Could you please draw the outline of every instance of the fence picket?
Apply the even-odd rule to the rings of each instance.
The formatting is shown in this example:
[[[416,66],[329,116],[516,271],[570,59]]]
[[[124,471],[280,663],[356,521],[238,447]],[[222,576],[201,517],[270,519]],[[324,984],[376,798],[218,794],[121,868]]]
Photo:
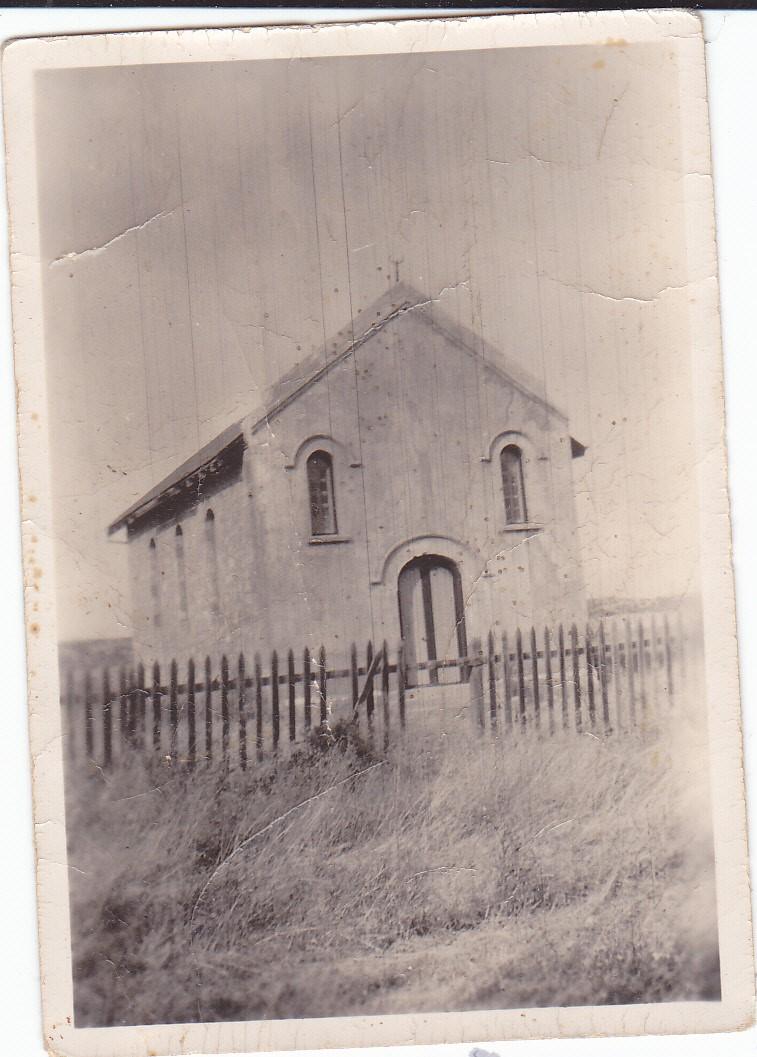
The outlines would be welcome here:
[[[386,639],[384,639],[382,645],[381,693],[382,699],[383,721],[383,726],[384,734],[383,739],[384,749],[388,748],[389,743],[390,725],[390,668],[388,648]]]
[[[262,677],[260,656],[257,652],[254,657],[255,710],[256,726],[256,753],[258,761],[262,760],[263,756],[263,713],[262,690]]]
[[[596,727],[595,690],[594,683],[593,644],[591,630],[590,626],[587,624],[584,638],[585,656],[585,666],[589,723],[592,730]]]
[[[160,754],[161,748],[161,712],[162,708],[160,688],[160,666],[157,661],[153,663],[152,678],[152,739],[153,749]]]
[[[541,726],[539,677],[538,651],[535,627],[532,625],[530,635],[531,667],[532,674],[533,700],[533,708],[535,725],[538,731]]]
[[[206,656],[204,670],[205,704],[205,754],[208,762],[212,761],[213,745],[213,723],[212,700],[212,666],[210,656]]]
[[[76,746],[77,734],[75,720],[76,703],[74,675],[73,670],[69,670],[66,675],[65,706],[65,719],[66,751],[69,759],[73,761],[76,757]]]
[[[664,655],[666,674],[666,692],[670,706],[674,701],[674,695],[673,662],[671,646],[669,620],[665,614],[663,628]]]
[[[497,710],[496,677],[494,638],[492,630],[490,630],[487,637],[487,661],[489,693],[489,706],[490,722],[492,730],[496,733],[497,725]]]
[[[271,674],[270,678],[271,694],[272,741],[273,752],[277,752],[280,738],[279,686],[278,653],[274,650],[271,656]]]
[[[246,693],[247,687],[244,655],[241,651],[238,658],[237,671],[238,701],[238,720],[239,754],[240,767],[244,771],[247,767],[247,740],[246,717]]]
[[[120,738],[122,746],[129,740],[130,736],[128,721],[127,675],[124,667],[122,665],[119,670],[119,728]]]
[[[110,767],[112,763],[112,736],[113,714],[113,705],[110,686],[110,675],[107,666],[103,672],[103,765],[106,769]]]
[[[310,730],[312,725],[311,704],[312,682],[311,657],[309,648],[305,647],[303,654],[303,683],[304,705],[304,726],[306,732]]]
[[[224,654],[221,660],[221,714],[222,736],[221,740],[222,748],[222,756],[225,764],[228,764],[229,758],[230,728],[229,695],[229,669],[227,656]]]
[[[505,722],[506,728],[511,729],[513,724],[512,703],[512,682],[509,651],[508,636],[503,632],[502,639],[503,692],[504,697],[503,706]]]
[[[631,726],[636,726],[636,704],[635,681],[635,674],[634,670],[635,662],[633,639],[630,622],[627,618],[624,622],[625,630],[625,664],[628,687],[628,702],[629,718]]]
[[[359,698],[359,669],[356,645],[354,641],[351,645],[350,656],[351,684],[351,711],[354,712]]]
[[[582,705],[582,699],[580,677],[580,668],[578,650],[578,632],[576,624],[573,622],[570,632],[570,648],[572,661],[573,677],[575,728],[578,733],[581,733],[583,728]]]
[[[638,641],[638,664],[639,686],[639,693],[642,721],[646,719],[647,710],[646,661],[645,634],[643,623],[639,620],[637,633]]]
[[[294,742],[296,738],[296,678],[294,656],[293,650],[289,648],[287,660],[288,709],[288,734],[290,742]]]
[[[559,624],[558,639],[559,671],[561,694],[562,726],[564,730],[568,730],[569,724],[569,715],[568,692],[566,669],[566,653],[563,623]]]
[[[131,727],[134,733],[134,742],[138,749],[143,749],[143,739],[140,721],[140,704],[139,695],[136,689],[136,679],[134,669],[130,669],[128,680],[128,684],[130,688],[129,695],[129,705],[130,721]]]
[[[175,659],[171,661],[170,670],[169,699],[170,750],[170,756],[173,762],[176,762],[178,749],[178,683],[177,664]]]
[[[325,646],[321,645],[319,653],[319,659],[318,663],[319,667],[318,685],[320,700],[320,724],[326,724],[328,717],[327,692],[327,679],[326,656]]]
[[[555,730],[554,709],[554,692],[552,676],[551,638],[549,628],[545,626],[544,631],[544,659],[545,681],[547,693],[548,729],[550,735],[553,735]]]
[[[654,710],[657,706],[657,702],[659,697],[659,691],[660,673],[658,663],[659,658],[658,649],[657,627],[654,614],[650,616],[650,649],[649,653],[650,697],[651,705]]]
[[[618,641],[617,625],[614,620],[611,625],[611,641],[612,669],[611,669],[614,692],[615,716],[615,728],[618,730],[622,729],[622,686],[621,663],[621,654],[620,645]]]
[[[146,740],[147,728],[147,697],[144,665],[140,662],[137,667],[138,712],[138,716],[140,733],[140,747],[144,749]]]
[[[398,702],[400,725],[401,730],[405,731],[406,722],[405,699],[406,681],[405,660],[404,643],[400,641],[397,651],[397,672],[398,694]]]
[[[521,726],[525,729],[526,723],[526,696],[524,674],[524,662],[521,630],[518,628],[516,632],[516,659],[518,686],[519,714]]]
[[[88,757],[92,758],[94,754],[94,701],[92,689],[92,678],[90,672],[86,670],[84,682],[84,693],[85,707],[84,711],[85,723],[85,748]]]
[[[603,720],[605,731],[610,731],[610,718],[607,673],[607,647],[603,621],[600,619],[598,636],[599,644],[599,656],[598,673],[599,677]]]
[[[187,759],[190,769],[196,765],[196,724],[195,701],[195,664],[194,659],[190,658],[187,665],[187,722],[188,734]]]
[[[374,668],[373,664],[374,656],[374,650],[372,642],[369,639],[366,649],[366,691],[365,695],[367,720],[369,733],[372,735],[373,731],[374,709]]]

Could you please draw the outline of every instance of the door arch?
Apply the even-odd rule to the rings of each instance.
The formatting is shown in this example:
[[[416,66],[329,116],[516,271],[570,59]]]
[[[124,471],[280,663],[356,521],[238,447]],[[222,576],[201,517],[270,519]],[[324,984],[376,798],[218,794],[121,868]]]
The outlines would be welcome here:
[[[413,686],[462,680],[464,666],[436,669],[431,662],[467,656],[467,642],[462,585],[458,566],[452,559],[433,554],[414,557],[402,567],[398,579],[398,596],[401,634],[405,647],[408,685]]]

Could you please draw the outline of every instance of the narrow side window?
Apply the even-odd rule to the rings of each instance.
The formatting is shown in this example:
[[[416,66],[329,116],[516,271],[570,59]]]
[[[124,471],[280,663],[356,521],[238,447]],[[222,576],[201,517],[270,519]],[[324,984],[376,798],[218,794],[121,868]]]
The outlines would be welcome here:
[[[160,572],[157,553],[156,540],[152,537],[149,542],[150,587],[153,615],[153,623],[155,627],[160,626],[161,620],[161,607]]]
[[[218,562],[216,544],[216,523],[213,509],[208,509],[205,519],[205,538],[210,607],[212,612],[217,615],[220,611],[220,595]]]
[[[177,573],[178,595],[179,609],[182,618],[186,619],[188,615],[187,580],[186,571],[186,563],[184,546],[183,531],[180,525],[176,525],[175,533]]]
[[[317,451],[310,455],[306,465],[311,521],[311,532],[313,536],[337,534],[337,523],[334,493],[332,456],[324,451]]]
[[[506,445],[501,452],[500,459],[505,511],[505,519],[507,524],[520,524],[527,522],[526,500],[524,482],[522,451],[517,445]]]

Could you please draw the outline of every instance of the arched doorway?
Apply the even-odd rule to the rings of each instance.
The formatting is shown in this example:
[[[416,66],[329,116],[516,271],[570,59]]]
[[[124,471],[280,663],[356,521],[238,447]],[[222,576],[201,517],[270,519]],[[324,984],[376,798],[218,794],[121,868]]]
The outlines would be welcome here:
[[[467,644],[462,587],[459,569],[453,560],[437,555],[421,555],[408,562],[401,570],[398,581],[398,592],[401,634],[404,642],[408,684],[412,686],[454,682],[461,680],[465,670],[463,666],[436,668],[431,662],[467,656]]]

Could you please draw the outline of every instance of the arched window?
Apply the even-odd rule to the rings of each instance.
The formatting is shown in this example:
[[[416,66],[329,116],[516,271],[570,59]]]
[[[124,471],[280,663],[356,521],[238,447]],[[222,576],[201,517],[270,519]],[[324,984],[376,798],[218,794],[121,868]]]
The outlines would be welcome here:
[[[312,536],[337,534],[337,522],[334,498],[333,467],[331,455],[324,451],[317,451],[309,456],[306,465],[309,496]]]
[[[149,545],[150,583],[150,589],[153,613],[153,622],[155,627],[160,626],[161,621],[160,588],[160,572],[158,564],[158,558],[155,538],[150,538]]]
[[[220,610],[220,601],[219,578],[216,544],[215,517],[213,510],[208,508],[205,519],[205,537],[211,612],[218,614]]]
[[[521,524],[527,522],[527,516],[523,469],[522,453],[520,448],[515,445],[506,445],[501,452],[500,459],[505,511],[505,519],[507,524]]]
[[[188,615],[188,608],[187,587],[186,566],[184,546],[183,533],[181,526],[177,525],[175,531],[176,545],[177,578],[180,615],[185,619]]]

